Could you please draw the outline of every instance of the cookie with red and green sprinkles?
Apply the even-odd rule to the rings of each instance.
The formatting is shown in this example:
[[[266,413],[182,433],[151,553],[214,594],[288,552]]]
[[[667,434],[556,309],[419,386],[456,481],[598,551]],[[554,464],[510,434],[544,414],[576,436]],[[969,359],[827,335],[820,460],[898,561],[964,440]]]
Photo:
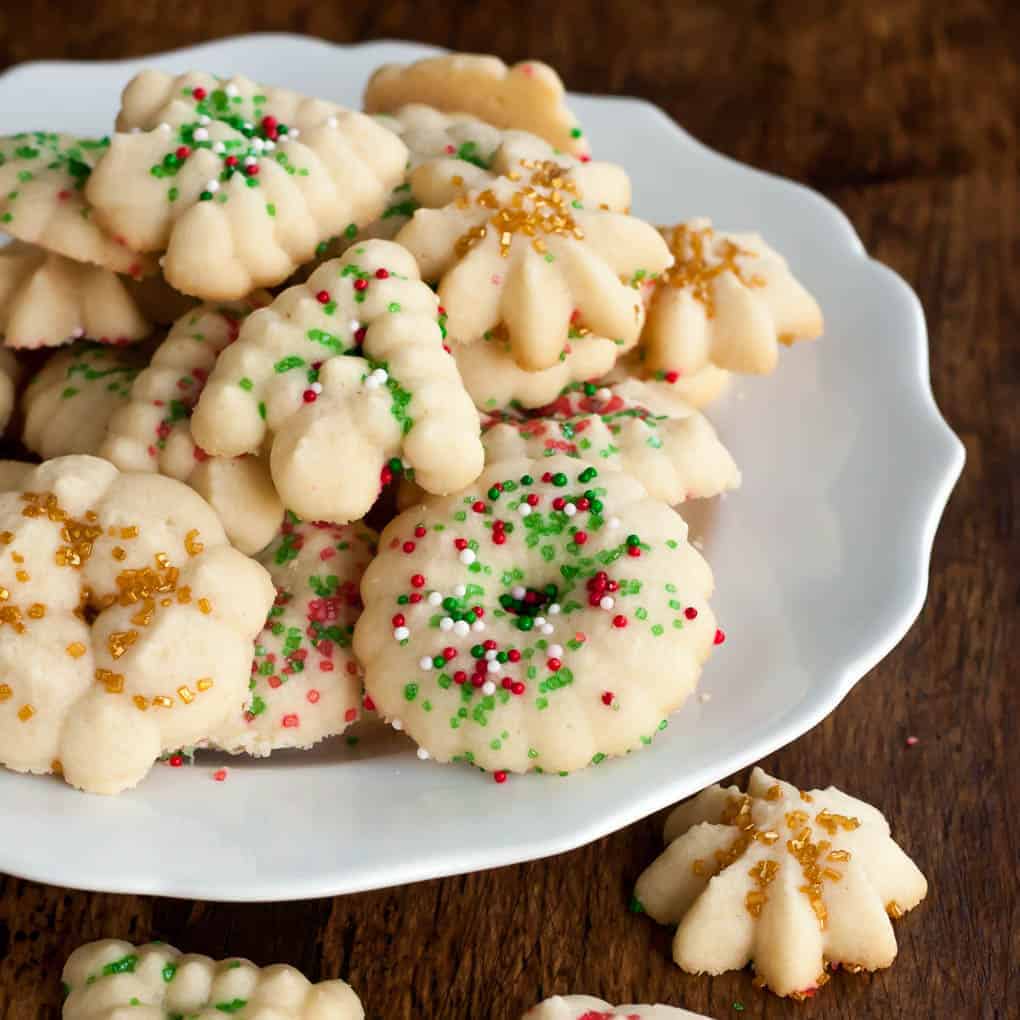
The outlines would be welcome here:
[[[456,491],[476,479],[484,463],[478,414],[462,384],[455,362],[444,349],[441,314],[435,294],[420,278],[413,256],[393,242],[374,240],[350,248],[342,258],[323,264],[308,280],[281,293],[269,307],[253,314],[242,326],[238,339],[217,361],[191,421],[195,439],[209,454],[231,457],[268,448],[273,481],[284,505],[304,519],[347,523],[364,517],[395,470],[411,470],[424,490],[440,494]]]
[[[708,420],[676,396],[669,386],[628,379],[614,384],[576,383],[566,388],[552,405],[530,411],[514,406],[483,419],[483,440],[488,464],[528,457],[539,460],[562,454],[575,457],[608,471],[623,470],[642,482],[652,496],[674,505],[692,498],[710,498],[740,485],[740,471]]]
[[[269,304],[272,299],[267,291],[257,291],[240,301],[201,304],[178,319],[152,355],[150,362],[131,384],[129,393],[111,415],[98,452],[123,470],[160,473],[190,484],[216,509],[234,546],[251,555],[265,548],[277,533],[285,510],[272,484],[267,459],[259,456],[219,457],[211,455],[198,444],[192,434],[190,417],[220,354],[237,339],[243,322],[252,311]]]
[[[685,373],[678,370],[653,370],[647,365],[644,349],[640,347],[619,360],[614,367],[605,377],[604,382],[608,385],[631,378],[641,379],[659,389],[667,390],[677,399],[696,409],[702,409],[718,399],[727,391],[731,378],[731,373],[713,364],[707,364],[693,372]]]
[[[671,507],[649,496],[639,482],[619,471],[605,471],[566,456],[494,464],[468,489],[449,497],[431,499],[393,519],[381,535],[378,554],[362,580],[363,613],[355,629],[354,649],[365,671],[365,687],[381,716],[416,740],[421,757],[468,762],[494,772],[499,782],[510,772],[575,770],[648,745],[695,687],[704,661],[723,638],[707,602],[714,584],[709,566],[687,541],[687,525]]]
[[[76,261],[97,265],[135,276],[145,275],[154,269],[152,261],[131,250],[126,240],[115,232],[105,232],[97,222],[92,206],[85,196],[85,188],[94,167],[111,146],[108,138],[89,138],[43,131],[33,131],[0,137],[0,231],[17,239],[63,255]]]
[[[124,90],[117,128],[87,184],[86,193],[102,225],[140,251],[166,253],[161,263],[168,282],[179,291],[208,300],[237,300],[257,287],[279,284],[314,255],[317,245],[348,228],[367,224],[382,214],[391,189],[402,181],[407,149],[400,140],[369,117],[289,90],[259,85],[238,74],[226,80],[200,71],[175,76],[149,69],[135,76]]]
[[[375,553],[378,535],[360,522],[349,525],[302,522],[290,513],[277,537],[257,558],[269,572],[278,594],[261,635],[256,640],[248,698],[240,717],[231,721],[215,742],[225,750],[262,756],[282,747],[308,748],[324,738],[341,733],[360,716],[362,693],[361,671],[352,649],[354,626],[362,608],[359,585],[364,572]]]

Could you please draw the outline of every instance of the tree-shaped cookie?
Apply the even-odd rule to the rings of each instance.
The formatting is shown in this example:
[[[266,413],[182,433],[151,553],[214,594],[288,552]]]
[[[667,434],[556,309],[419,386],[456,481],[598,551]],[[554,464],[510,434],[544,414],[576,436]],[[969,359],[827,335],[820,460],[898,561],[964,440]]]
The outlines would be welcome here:
[[[24,419],[22,439],[25,446],[45,459],[72,454],[98,454],[104,441],[109,420],[128,401],[133,381],[149,361],[152,346],[113,346],[80,340],[65,350],[54,352],[29,382],[21,398]]]
[[[155,475],[120,474],[111,463],[94,457],[74,456],[50,460],[38,467],[4,472],[15,487],[0,493],[0,591],[0,763],[18,772],[63,774],[69,783],[88,792],[114,794],[138,784],[161,752],[206,741],[245,698],[253,644],[276,594],[266,570],[230,546],[214,511],[186,485]]]
[[[483,438],[487,464],[524,457],[541,460],[561,453],[584,460],[604,470],[623,470],[639,480],[654,497],[674,505],[690,498],[710,497],[739,486],[741,473],[706,418],[679,399],[668,385],[628,380],[610,385],[572,384],[549,406],[529,411],[512,408],[483,419]]]
[[[0,137],[0,230],[16,238],[79,261],[106,267],[115,271],[140,276],[152,270],[151,261],[131,250],[122,237],[107,233],[98,224],[83,191],[96,163],[108,151],[109,139],[92,139],[48,132],[35,131]]]
[[[589,155],[589,147],[577,119],[567,106],[564,85],[555,70],[539,61],[526,61],[510,66],[495,56],[470,54],[448,54],[422,59],[408,65],[391,64],[380,67],[373,74],[365,90],[364,107],[370,113],[390,113],[410,103],[424,104],[448,113],[458,112],[472,115],[498,128],[526,130],[544,139],[559,150],[580,157]]]
[[[154,471],[190,484],[216,509],[233,544],[248,554],[260,551],[271,541],[281,522],[284,509],[272,485],[267,459],[256,452],[242,457],[222,457],[209,454],[192,436],[191,415],[220,353],[236,340],[245,318],[253,310],[271,302],[270,294],[258,291],[241,301],[201,305],[182,316],[153,354],[147,368],[131,383],[130,395],[109,419],[108,430],[98,452],[125,471]]]
[[[525,1014],[522,1020],[708,1020],[702,1016],[680,1008],[663,1005],[627,1005],[613,1006],[603,1000],[584,995],[570,995],[565,997],[555,996],[540,1003]]]
[[[448,315],[447,329],[453,342],[468,344],[503,326],[513,358],[521,368],[531,372],[552,368],[565,353],[572,334],[593,335],[614,343],[621,353],[636,344],[645,317],[638,284],[647,276],[661,272],[672,260],[665,243],[654,228],[635,218],[591,205],[573,176],[556,163],[525,160],[515,170],[483,189],[464,193],[442,209],[419,209],[395,238],[416,256],[423,279],[439,282],[439,297]]]
[[[218,1020],[229,1015],[242,1020],[364,1020],[364,1012],[357,994],[342,980],[328,980],[313,984],[290,965],[274,965],[260,968],[242,957],[217,961],[199,954],[185,954],[161,941],[138,946],[119,940],[110,939],[79,946],[67,960],[62,975],[64,993],[63,1020],[186,1020]]]
[[[665,824],[666,851],[638,878],[635,901],[656,921],[679,925],[673,943],[674,960],[688,972],[717,974],[753,963],[759,981],[780,996],[807,997],[827,981],[829,964],[856,971],[889,967],[898,951],[890,918],[897,918],[923,900],[928,887],[923,875],[891,837],[888,822],[877,809],[836,789],[801,791],[754,768],[745,795],[735,788],[712,787],[676,808]]]
[[[167,280],[178,290],[211,300],[241,299],[256,287],[277,284],[314,255],[317,244],[349,227],[370,222],[382,212],[390,189],[401,181],[407,152],[397,137],[366,116],[283,89],[261,86],[239,75],[227,80],[196,71],[177,77],[149,69],[136,76],[125,88],[116,132],[87,184],[87,195],[103,225],[141,251],[167,251],[162,263]]]
[[[222,457],[254,452],[268,442],[273,481],[285,506],[304,519],[344,523],[362,518],[375,500],[389,460],[403,458],[427,491],[445,494],[472,482],[484,463],[478,415],[462,385],[454,360],[444,351],[436,296],[420,279],[413,257],[398,245],[377,239],[351,248],[342,259],[326,262],[304,283],[284,291],[269,307],[253,314],[243,325],[238,340],[218,360],[191,422],[195,439],[206,451]]]
[[[260,757],[285,747],[308,748],[324,738],[338,734],[359,717],[362,694],[361,670],[351,648],[354,625],[361,611],[360,579],[375,553],[377,535],[363,524],[341,525],[301,522],[289,514],[277,538],[258,557],[272,578],[278,594],[263,631],[256,640],[249,694],[243,709],[214,737],[217,745],[229,751],[243,751]]]
[[[431,498],[394,519],[381,534],[378,553],[361,582],[365,609],[356,626],[354,649],[365,671],[365,686],[379,713],[417,742],[424,757],[473,763],[505,779],[506,772],[575,770],[647,745],[693,689],[704,661],[722,637],[707,603],[713,583],[709,566],[687,542],[687,526],[678,514],[621,471],[603,471],[563,455],[544,460],[503,462],[488,467],[474,485],[452,496]]]
[[[756,234],[730,234],[714,230],[708,219],[697,219],[661,230],[675,259],[672,267],[648,284],[648,313],[640,343],[646,372],[687,376],[710,364],[727,370],[746,373],[771,373],[776,366],[779,345],[817,337],[823,330],[822,314],[815,300],[793,276],[785,260]]]

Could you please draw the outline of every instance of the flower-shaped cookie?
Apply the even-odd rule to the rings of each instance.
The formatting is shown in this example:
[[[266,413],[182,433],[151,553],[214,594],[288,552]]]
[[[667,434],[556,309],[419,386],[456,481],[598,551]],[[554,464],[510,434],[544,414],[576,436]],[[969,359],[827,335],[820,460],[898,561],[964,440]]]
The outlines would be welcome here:
[[[373,74],[365,90],[364,107],[370,113],[390,113],[410,103],[421,103],[445,112],[459,112],[472,115],[498,128],[526,130],[544,139],[559,150],[582,158],[590,152],[578,121],[567,106],[565,89],[557,73],[545,63],[525,61],[509,67],[496,56],[457,53],[425,58],[408,65],[391,64],[380,67]]]
[[[759,980],[780,996],[807,997],[828,980],[826,968],[831,962],[852,970],[887,968],[898,951],[890,919],[897,918],[923,900],[928,887],[923,875],[891,837],[888,822],[877,809],[834,788],[803,792],[754,768],[745,795],[735,787],[712,787],[677,807],[666,822],[667,850],[638,878],[635,899],[657,922],[679,924],[673,943],[674,960],[687,972],[718,974],[753,962]]]
[[[346,526],[300,522],[289,515],[279,535],[257,559],[268,569],[278,593],[262,634],[256,640],[249,696],[242,712],[215,737],[217,745],[228,751],[245,751],[258,757],[286,747],[306,748],[329,736],[338,734],[359,717],[362,691],[361,672],[350,647],[355,623],[361,611],[360,579],[375,553],[377,535],[361,523]]]
[[[379,493],[381,476],[391,458],[402,458],[414,470],[417,481],[430,493],[457,491],[478,476],[484,460],[477,412],[463,387],[454,361],[444,352],[436,296],[420,279],[413,257],[397,244],[379,240],[352,247],[342,258],[323,264],[305,283],[286,290],[268,308],[255,313],[243,325],[237,342],[220,356],[191,422],[197,442],[210,453],[227,457],[258,450],[270,435],[272,478],[285,506],[304,519],[344,523],[364,517]]]
[[[3,435],[15,406],[16,400],[17,387],[23,373],[20,365],[12,352],[0,345],[0,435]]]
[[[708,420],[677,397],[668,385],[629,379],[606,387],[590,383],[570,385],[552,405],[529,412],[513,409],[493,414],[483,421],[483,439],[487,463],[527,457],[538,460],[560,453],[586,461],[602,469],[625,471],[640,481],[652,496],[674,505],[687,499],[711,497],[740,485],[740,472]]]
[[[85,189],[100,221],[141,251],[166,251],[162,266],[169,284],[186,293],[213,300],[239,299],[257,287],[278,284],[314,254],[317,244],[349,226],[368,223],[381,213],[391,188],[401,181],[407,151],[397,137],[367,116],[287,90],[260,86],[239,75],[225,81],[197,71],[177,77],[149,69],[136,76],[125,89],[116,133]]]
[[[90,263],[135,276],[143,275],[152,269],[151,261],[129,250],[122,239],[109,236],[97,224],[83,190],[94,167],[109,145],[109,139],[91,139],[55,133],[36,131],[0,137],[0,230],[18,239],[58,253],[80,262]]]
[[[148,367],[132,382],[130,396],[110,418],[106,437],[98,452],[124,471],[155,471],[193,486],[217,511],[232,543],[245,553],[257,553],[271,541],[282,520],[284,508],[272,485],[267,458],[256,455],[235,458],[210,455],[192,438],[191,415],[220,353],[238,337],[242,322],[252,310],[269,303],[271,296],[262,290],[239,302],[200,305],[180,318],[152,356]]]
[[[687,526],[678,515],[623,472],[602,472],[575,459],[559,456],[546,460],[505,462],[488,467],[473,486],[453,496],[430,499],[398,516],[381,534],[379,551],[361,583],[365,609],[355,628],[354,650],[365,671],[365,686],[380,714],[418,742],[422,756],[471,762],[505,779],[505,771],[570,771],[646,745],[694,688],[702,664],[721,637],[707,602],[713,584],[709,566],[687,542]]]
[[[67,960],[62,975],[65,996],[63,1020],[178,1020],[217,1020],[228,1015],[244,1020],[364,1020],[364,1012],[357,994],[341,979],[312,984],[297,970],[284,964],[259,968],[246,959],[234,958],[217,961],[199,954],[184,954],[162,942],[136,946],[121,940],[109,939],[80,946]]]
[[[439,281],[439,297],[448,315],[447,327],[453,342],[472,343],[503,324],[512,354],[519,367],[532,372],[554,367],[565,353],[572,335],[602,337],[614,343],[622,353],[636,343],[644,321],[644,308],[637,285],[645,276],[661,272],[672,258],[659,232],[641,220],[589,204],[574,178],[556,163],[525,161],[516,170],[481,190],[464,193],[443,209],[419,209],[395,238],[416,256],[423,279]]]
[[[732,371],[761,374],[773,372],[778,358],[778,345],[816,338],[823,330],[822,314],[815,300],[793,276],[785,260],[756,234],[731,234],[715,231],[705,218],[661,230],[676,261],[666,272],[648,284],[648,312],[641,340],[645,369],[653,373],[687,376],[710,364]]]
[[[0,247],[0,333],[6,346],[17,348],[56,347],[83,336],[90,336],[103,343],[125,343],[146,337],[153,331],[129,289],[130,281],[103,267],[77,262],[30,244],[16,242]]]
[[[151,346],[112,346],[81,341],[68,348],[54,353],[28,384],[21,398],[24,420],[22,438],[25,446],[45,459],[72,454],[97,454],[104,441],[109,420],[128,400],[133,380],[149,361]]]
[[[120,474],[112,464],[99,458],[75,456],[55,459],[11,478],[18,487],[0,493],[0,763],[18,772],[62,773],[69,783],[89,792],[115,794],[140,782],[161,752],[202,742],[243,702],[249,677],[252,645],[276,594],[266,570],[228,545],[215,512],[186,485],[160,476]]]
[[[582,995],[572,995],[567,997],[555,996],[535,1006],[525,1014],[522,1020],[707,1020],[702,1016],[680,1008],[663,1005],[629,1005],[613,1006],[602,1000]]]

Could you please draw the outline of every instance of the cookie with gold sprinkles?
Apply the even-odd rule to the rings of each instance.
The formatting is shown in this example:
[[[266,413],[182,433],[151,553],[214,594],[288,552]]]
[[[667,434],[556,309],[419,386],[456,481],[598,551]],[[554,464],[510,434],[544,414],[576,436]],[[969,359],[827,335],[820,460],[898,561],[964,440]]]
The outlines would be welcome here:
[[[407,152],[401,140],[365,115],[285,89],[261,86],[240,75],[225,80],[199,71],[176,76],[149,69],[136,75],[124,90],[116,131],[88,181],[86,192],[100,222],[140,251],[166,252],[161,265],[168,282],[179,291],[209,300],[237,300],[257,287],[279,284],[313,256],[319,243],[347,229],[369,223],[383,212],[389,191],[402,180]]]
[[[670,374],[687,377],[711,364],[731,372],[770,374],[777,365],[779,345],[817,338],[823,330],[823,317],[817,302],[791,273],[785,259],[756,234],[734,234],[715,230],[708,219],[700,218],[661,230],[675,259],[671,267],[647,285],[648,312],[641,339],[644,368],[658,377]]]
[[[213,510],[185,484],[156,475],[121,474],[108,460],[76,455],[8,473],[13,487],[0,495],[0,763],[17,772],[62,774],[70,784],[91,793],[115,794],[138,784],[162,752],[201,743],[244,701],[250,671],[252,646],[276,595],[266,569],[231,547]]]
[[[621,472],[603,471],[563,455],[544,460],[505,462],[488,467],[474,485],[453,496],[432,498],[395,518],[381,534],[378,555],[361,581],[365,609],[355,628],[354,650],[364,669],[366,689],[380,715],[416,740],[421,757],[473,763],[504,781],[508,772],[575,770],[647,745],[694,688],[704,661],[722,637],[707,601],[713,585],[710,567],[687,542],[687,525],[669,506],[648,496],[641,484]]]
[[[24,373],[22,367],[13,353],[0,345],[0,435],[4,434],[17,401],[17,390]]]
[[[666,851],[638,878],[634,904],[659,922],[679,925],[672,946],[675,961],[687,972],[717,974],[753,963],[759,984],[782,996],[808,998],[827,982],[829,964],[854,972],[889,967],[898,951],[891,921],[917,905],[927,893],[927,882],[917,867],[891,837],[888,822],[877,809],[834,788],[801,791],[754,768],[745,795],[735,787],[712,786],[675,809],[665,824]]]
[[[464,192],[442,209],[419,209],[395,238],[416,256],[423,279],[437,281],[440,300],[447,313],[451,343],[471,345],[502,326],[512,357],[519,367],[531,373],[556,366],[574,338],[593,336],[606,340],[623,353],[636,345],[645,318],[640,282],[666,268],[673,259],[662,237],[649,223],[591,202],[578,179],[554,162],[521,161],[516,169],[480,190]]]
[[[20,400],[23,414],[22,440],[25,446],[45,459],[72,454],[99,454],[111,416],[127,404],[133,381],[149,361],[151,345],[114,346],[79,340],[67,349],[55,351],[29,382]]]
[[[158,472],[193,486],[217,511],[233,544],[247,554],[258,552],[272,540],[283,518],[284,508],[272,485],[267,458],[253,455],[236,458],[212,456],[195,441],[191,427],[192,413],[220,353],[236,340],[248,314],[272,301],[268,292],[258,291],[241,301],[203,304],[181,316],[152,356],[149,365],[131,382],[129,394],[109,418],[109,425],[98,452],[124,471]]]
[[[569,995],[549,998],[524,1014],[523,1020],[708,1020],[704,1016],[676,1007],[661,1005],[627,1005],[613,1006],[603,1000],[584,995]]]
[[[342,980],[326,980],[314,984],[288,965],[274,965],[261,968],[244,958],[229,958],[218,961],[199,954],[184,954],[163,942],[136,946],[121,940],[108,939],[84,945],[72,952],[61,973],[64,992],[63,1020],[114,1020],[129,1016],[138,1020],[216,1019],[227,1015],[258,1020],[364,1020],[364,1012],[357,994]]]
[[[277,538],[257,558],[269,572],[278,593],[263,631],[256,640],[249,694],[242,713],[214,737],[217,745],[229,751],[245,751],[259,757],[285,747],[307,748],[325,738],[340,733],[359,717],[362,697],[361,671],[351,648],[354,625],[361,611],[360,580],[375,552],[378,535],[361,523],[342,525],[303,522],[289,514]]]
[[[540,137],[559,150],[581,158],[590,155],[590,149],[579,122],[568,107],[563,82],[553,68],[539,61],[529,60],[509,66],[496,56],[454,53],[424,58],[408,65],[390,64],[376,68],[366,87],[362,105],[370,113],[390,113],[409,103],[421,103],[445,112],[470,114],[498,128],[525,130]]]
[[[484,462],[478,414],[464,388],[453,359],[444,350],[437,297],[420,279],[416,264],[407,250],[391,242],[376,240],[353,246],[342,258],[323,264],[306,282],[284,291],[269,307],[253,314],[242,326],[238,340],[219,357],[191,421],[195,440],[213,456],[236,456],[269,445],[272,478],[284,505],[305,519],[344,523],[363,518],[394,471],[413,470],[417,482],[430,493],[457,491],[478,476]]]
[[[525,457],[539,460],[561,454],[579,458],[604,470],[623,470],[640,480],[652,496],[674,505],[689,499],[713,497],[740,485],[740,471],[706,418],[677,397],[669,385],[628,379],[614,384],[576,383],[566,388],[552,405],[530,411],[512,407],[483,418],[483,440],[488,464]]]

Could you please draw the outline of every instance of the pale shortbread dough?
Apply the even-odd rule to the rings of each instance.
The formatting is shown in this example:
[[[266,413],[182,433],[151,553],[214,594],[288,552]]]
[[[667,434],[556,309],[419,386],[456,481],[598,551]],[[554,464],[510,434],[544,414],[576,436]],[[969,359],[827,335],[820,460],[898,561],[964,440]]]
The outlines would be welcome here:
[[[625,471],[639,480],[653,497],[675,505],[688,499],[712,497],[740,485],[740,472],[709,421],[676,396],[669,385],[629,379],[612,385],[572,384],[550,405],[530,412],[512,408],[483,418],[483,439],[487,464],[524,457],[540,460],[561,453],[582,459],[601,469]]]
[[[381,214],[391,189],[401,181],[408,152],[398,138],[367,116],[284,89],[261,86],[240,75],[225,80],[197,71],[175,77],[150,69],[137,74],[124,90],[116,132],[85,189],[99,221],[140,251],[166,251],[162,265],[167,281],[178,290],[209,300],[239,299],[257,287],[281,283],[314,254],[318,244],[348,227],[366,224]]]
[[[680,1008],[663,1005],[627,1005],[613,1006],[603,1000],[583,995],[571,995],[566,997],[556,996],[548,999],[534,1007],[525,1014],[522,1020],[708,1020],[703,1016]]]
[[[97,162],[109,148],[109,139],[91,139],[34,130],[0,138],[0,230],[13,237],[74,259],[140,277],[154,270],[153,261],[130,250],[123,238],[107,234],[97,223],[92,209],[84,194],[86,183]]]
[[[15,356],[10,350],[0,346],[0,435],[3,435],[9,422],[17,400],[17,388],[23,374],[22,368]]]
[[[701,409],[720,398],[728,389],[731,379],[731,373],[712,364],[708,364],[689,375],[682,375],[677,371],[649,373],[644,367],[642,358],[644,351],[639,348],[619,360],[605,378],[607,384],[624,380],[632,377],[641,378],[669,387],[678,399],[682,400],[694,409]]]
[[[248,555],[260,551],[272,540],[282,520],[284,508],[272,484],[267,459],[256,454],[237,458],[212,456],[193,440],[191,414],[220,353],[236,339],[248,313],[271,302],[270,294],[260,290],[242,301],[200,305],[180,318],[152,356],[150,365],[134,380],[129,397],[113,415],[98,453],[125,471],[154,471],[185,482],[197,490],[217,511],[232,543]]]
[[[118,344],[139,340],[149,335],[153,329],[131,293],[132,281],[102,267],[74,261],[31,244],[16,241],[0,248],[0,336],[6,346],[14,348],[56,347],[82,337],[88,337],[102,343]]]
[[[780,345],[818,337],[823,329],[823,316],[816,301],[791,273],[785,259],[756,234],[732,234],[713,230],[710,220],[702,218],[661,230],[675,258],[673,266],[650,284],[646,296],[649,308],[641,340],[645,369],[654,373],[676,372],[685,378],[710,364],[729,371],[762,374],[775,370]]]
[[[98,454],[103,443],[110,418],[128,401],[133,381],[149,361],[152,346],[115,346],[79,341],[67,349],[54,352],[28,384],[20,398],[23,415],[22,440],[26,447],[44,459],[73,454]]]
[[[687,541],[687,525],[669,506],[648,496],[639,482],[620,472],[603,471],[559,455],[548,460],[507,462],[488,467],[473,486],[451,497],[432,498],[398,516],[381,534],[379,551],[361,583],[365,609],[355,628],[354,650],[365,670],[365,687],[382,717],[417,741],[423,755],[442,761],[466,761],[493,772],[570,771],[647,745],[693,689],[714,642],[723,640],[707,602],[713,586],[710,568]]]
[[[803,792],[755,767],[745,795],[735,787],[711,787],[676,808],[665,824],[666,851],[639,877],[634,894],[639,905],[658,922],[679,925],[673,943],[674,960],[687,972],[717,974],[753,963],[758,978],[779,996],[806,997],[827,981],[829,963],[851,970],[887,968],[898,951],[891,921],[918,904],[928,892],[925,877],[891,837],[888,822],[877,809],[834,788]]]
[[[214,739],[225,750],[263,756],[283,747],[307,748],[325,738],[340,733],[359,717],[362,691],[361,671],[351,647],[354,624],[361,612],[360,579],[375,553],[377,534],[362,524],[341,525],[301,522],[289,515],[279,535],[258,558],[271,574],[278,596],[257,642],[248,698],[243,708]]]
[[[244,1020],[364,1020],[364,1012],[357,994],[342,980],[330,980],[312,984],[298,970],[284,964],[260,968],[244,958],[230,958],[219,961],[197,954],[184,954],[163,942],[136,946],[121,940],[108,939],[81,946],[67,960],[62,975],[65,996],[62,1020],[219,1020],[228,1015]]]
[[[196,440],[209,452],[225,457],[258,450],[269,436],[272,478],[285,506],[303,518],[344,523],[362,518],[379,494],[383,470],[391,458],[403,458],[425,490],[437,493],[453,492],[476,478],[484,462],[478,415],[461,382],[454,360],[444,351],[436,296],[420,279],[413,257],[393,242],[375,240],[350,248],[343,258],[323,264],[305,283],[289,289],[243,324],[238,341],[219,358],[191,422]]]
[[[390,113],[409,103],[421,103],[445,112],[460,112],[472,115],[498,128],[526,130],[542,138],[559,150],[580,157],[588,155],[590,150],[578,121],[567,105],[564,85],[554,69],[538,61],[524,61],[509,67],[496,56],[456,53],[425,58],[408,65],[390,64],[378,68],[369,80],[364,96],[364,108],[370,113]]]
[[[5,471],[17,488],[0,493],[0,586],[5,592],[0,617],[0,763],[17,772],[62,773],[70,784],[91,793],[115,794],[138,784],[162,752],[204,742],[244,700],[250,672],[252,645],[276,594],[265,568],[230,547],[215,512],[187,486],[162,476],[120,474],[111,463],[94,457],[74,456],[51,460],[24,473]]]

